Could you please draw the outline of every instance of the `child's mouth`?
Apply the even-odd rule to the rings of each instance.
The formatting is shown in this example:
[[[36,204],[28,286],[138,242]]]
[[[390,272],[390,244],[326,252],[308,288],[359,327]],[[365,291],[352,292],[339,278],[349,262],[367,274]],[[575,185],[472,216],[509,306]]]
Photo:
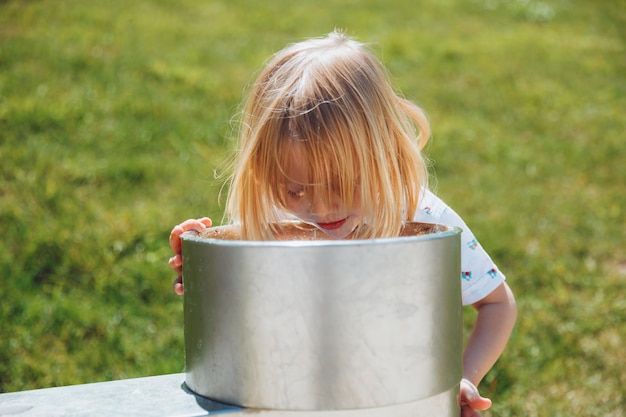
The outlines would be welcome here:
[[[325,230],[334,230],[339,228],[344,225],[346,221],[345,217],[344,219],[335,222],[325,223],[317,223],[317,225],[321,228]]]

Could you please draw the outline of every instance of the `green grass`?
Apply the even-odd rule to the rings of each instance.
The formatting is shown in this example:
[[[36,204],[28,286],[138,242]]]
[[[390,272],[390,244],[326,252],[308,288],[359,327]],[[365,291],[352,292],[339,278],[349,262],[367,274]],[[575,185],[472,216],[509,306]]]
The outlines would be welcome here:
[[[184,371],[181,299],[171,292],[172,275],[167,267],[169,229],[185,218],[207,215],[220,220],[219,186],[213,172],[232,149],[231,122],[246,86],[268,56],[288,43],[341,28],[374,46],[405,95],[423,105],[431,119],[434,136],[428,148],[439,194],[464,217],[507,275],[519,303],[520,318],[506,352],[481,385],[481,391],[494,399],[493,416],[620,416],[625,415],[626,344],[626,148],[623,143],[626,130],[626,9],[624,1],[453,0],[416,2],[407,0],[300,2],[212,1],[0,1],[0,257],[0,392],[4,392]]]

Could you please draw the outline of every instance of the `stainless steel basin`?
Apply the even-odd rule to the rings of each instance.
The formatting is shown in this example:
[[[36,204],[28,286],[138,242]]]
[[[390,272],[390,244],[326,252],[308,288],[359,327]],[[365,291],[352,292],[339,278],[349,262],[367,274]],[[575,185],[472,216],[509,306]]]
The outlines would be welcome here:
[[[281,241],[237,241],[237,229],[227,226],[210,228],[203,236],[189,233],[183,234],[184,318],[186,361],[186,384],[196,394],[214,400],[249,408],[280,410],[352,410],[390,407],[445,396],[446,409],[435,415],[458,415],[458,409],[454,410],[461,376],[462,336],[460,281],[460,229],[412,222],[406,226],[403,236],[397,238],[365,240],[318,240],[314,231],[303,226],[287,227]]]

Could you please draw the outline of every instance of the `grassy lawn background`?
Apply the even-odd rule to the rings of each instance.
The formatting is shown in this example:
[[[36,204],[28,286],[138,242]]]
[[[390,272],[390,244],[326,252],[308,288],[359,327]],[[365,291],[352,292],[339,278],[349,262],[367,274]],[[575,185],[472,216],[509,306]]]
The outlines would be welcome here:
[[[246,86],[270,54],[291,42],[341,29],[370,44],[389,68],[397,87],[427,110],[435,134],[428,148],[438,193],[463,216],[506,274],[519,302],[520,318],[508,348],[480,388],[496,402],[487,416],[625,416],[626,343],[626,155],[624,143],[626,128],[626,3],[619,1],[450,0],[442,1],[230,1],[6,1],[0,1],[0,255],[0,392],[5,392],[184,371],[181,299],[172,293],[167,238],[171,227],[186,218],[207,215],[219,221],[222,212],[217,197],[220,185],[213,173],[232,149],[230,120],[236,112]],[[468,326],[474,314],[467,310]]]

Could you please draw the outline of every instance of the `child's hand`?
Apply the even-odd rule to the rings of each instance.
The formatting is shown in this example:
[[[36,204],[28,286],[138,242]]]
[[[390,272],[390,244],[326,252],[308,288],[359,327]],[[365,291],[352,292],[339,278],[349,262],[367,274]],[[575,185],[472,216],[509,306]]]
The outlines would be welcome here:
[[[481,414],[476,410],[482,411],[490,408],[492,402],[487,398],[481,397],[478,390],[474,384],[467,379],[463,378],[460,385],[460,399],[459,404],[461,408],[461,417],[480,417]]]
[[[171,232],[169,239],[170,246],[174,254],[169,260],[169,266],[177,273],[177,277],[174,283],[174,290],[178,295],[182,295],[184,291],[182,279],[182,243],[180,237],[182,233],[192,230],[200,232],[211,226],[212,222],[210,218],[205,217],[198,219],[189,219],[174,227]]]

